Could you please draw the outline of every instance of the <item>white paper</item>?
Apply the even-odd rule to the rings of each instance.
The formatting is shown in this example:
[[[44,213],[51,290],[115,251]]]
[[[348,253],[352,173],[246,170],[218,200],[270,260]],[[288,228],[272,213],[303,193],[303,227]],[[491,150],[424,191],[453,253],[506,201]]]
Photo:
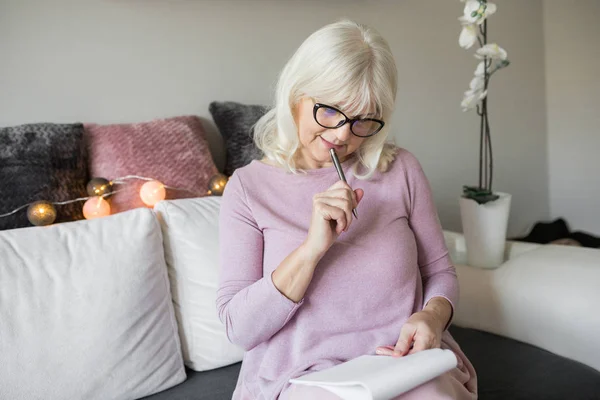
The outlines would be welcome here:
[[[376,355],[364,355],[327,369],[307,374],[295,379],[291,379],[290,383],[322,387],[347,400],[387,400],[406,392],[456,367],[457,361],[455,354],[451,350],[435,349],[430,349],[402,357],[396,357]]]

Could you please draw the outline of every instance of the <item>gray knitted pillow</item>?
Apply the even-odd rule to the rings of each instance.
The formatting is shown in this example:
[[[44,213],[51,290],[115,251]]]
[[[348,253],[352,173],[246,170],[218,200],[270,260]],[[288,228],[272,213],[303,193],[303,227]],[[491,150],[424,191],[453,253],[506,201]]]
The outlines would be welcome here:
[[[268,111],[267,107],[259,105],[247,105],[235,102],[212,102],[209,106],[209,110],[220,132],[224,139],[226,150],[226,164],[224,168],[224,174],[228,176],[232,175],[235,169],[242,167],[250,163],[254,159],[262,158],[262,152],[254,146],[253,137],[253,125]]]
[[[0,215],[9,212],[23,205],[37,200],[62,201],[86,196],[86,185],[88,181],[88,164],[86,148],[84,141],[84,129],[82,124],[63,124],[39,123],[4,128],[0,128]],[[55,205],[57,216],[55,223],[77,220],[83,218],[82,211],[83,202],[77,202],[65,205]],[[27,209],[25,208],[10,216],[0,218],[0,230],[31,226],[27,218]]]

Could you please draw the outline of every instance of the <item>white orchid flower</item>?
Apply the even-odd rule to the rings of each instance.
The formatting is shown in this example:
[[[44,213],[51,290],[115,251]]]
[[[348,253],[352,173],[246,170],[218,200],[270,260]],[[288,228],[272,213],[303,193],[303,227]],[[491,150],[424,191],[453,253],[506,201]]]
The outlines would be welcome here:
[[[467,111],[473,108],[487,95],[487,91],[477,90],[469,90],[464,93],[463,101],[462,99],[461,106],[463,111]]]
[[[502,48],[495,43],[491,44],[487,44],[479,49],[475,52],[475,57],[479,59],[486,57],[493,60],[507,60],[507,52]]]
[[[481,61],[478,65],[474,73],[475,76],[478,76],[483,77],[485,73],[484,71],[484,67],[485,61]],[[489,74],[489,64],[487,70]]]
[[[461,48],[467,49],[471,48],[477,41],[478,37],[476,27],[472,23],[468,25],[464,25],[460,34],[459,39],[459,44]]]
[[[497,8],[494,3],[487,3],[482,1],[476,0],[467,0],[463,12],[463,16],[458,17],[462,24],[482,24],[487,17],[495,13]]]
[[[471,81],[469,86],[471,91],[482,91],[484,87],[485,83],[484,77],[482,76],[475,76]]]

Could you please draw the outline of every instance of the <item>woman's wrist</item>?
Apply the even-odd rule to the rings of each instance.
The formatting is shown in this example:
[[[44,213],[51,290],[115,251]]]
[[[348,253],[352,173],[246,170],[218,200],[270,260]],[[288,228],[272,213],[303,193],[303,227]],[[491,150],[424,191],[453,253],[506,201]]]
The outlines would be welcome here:
[[[437,296],[430,299],[425,306],[423,310],[433,314],[435,318],[439,323],[440,329],[443,331],[447,326],[450,321],[452,314],[452,305],[445,297]]]

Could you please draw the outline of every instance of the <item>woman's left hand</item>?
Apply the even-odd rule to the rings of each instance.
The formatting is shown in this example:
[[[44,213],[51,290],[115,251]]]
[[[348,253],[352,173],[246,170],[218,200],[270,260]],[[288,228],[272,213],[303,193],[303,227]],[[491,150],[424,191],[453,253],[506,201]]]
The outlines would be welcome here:
[[[402,327],[398,340],[395,346],[381,346],[376,348],[376,353],[381,355],[402,356],[415,353],[425,349],[438,348],[441,346],[441,337],[449,318],[451,311],[450,303],[444,299],[440,299],[440,303],[427,307],[423,310],[412,314]],[[446,312],[445,308],[449,308],[450,313]]]

